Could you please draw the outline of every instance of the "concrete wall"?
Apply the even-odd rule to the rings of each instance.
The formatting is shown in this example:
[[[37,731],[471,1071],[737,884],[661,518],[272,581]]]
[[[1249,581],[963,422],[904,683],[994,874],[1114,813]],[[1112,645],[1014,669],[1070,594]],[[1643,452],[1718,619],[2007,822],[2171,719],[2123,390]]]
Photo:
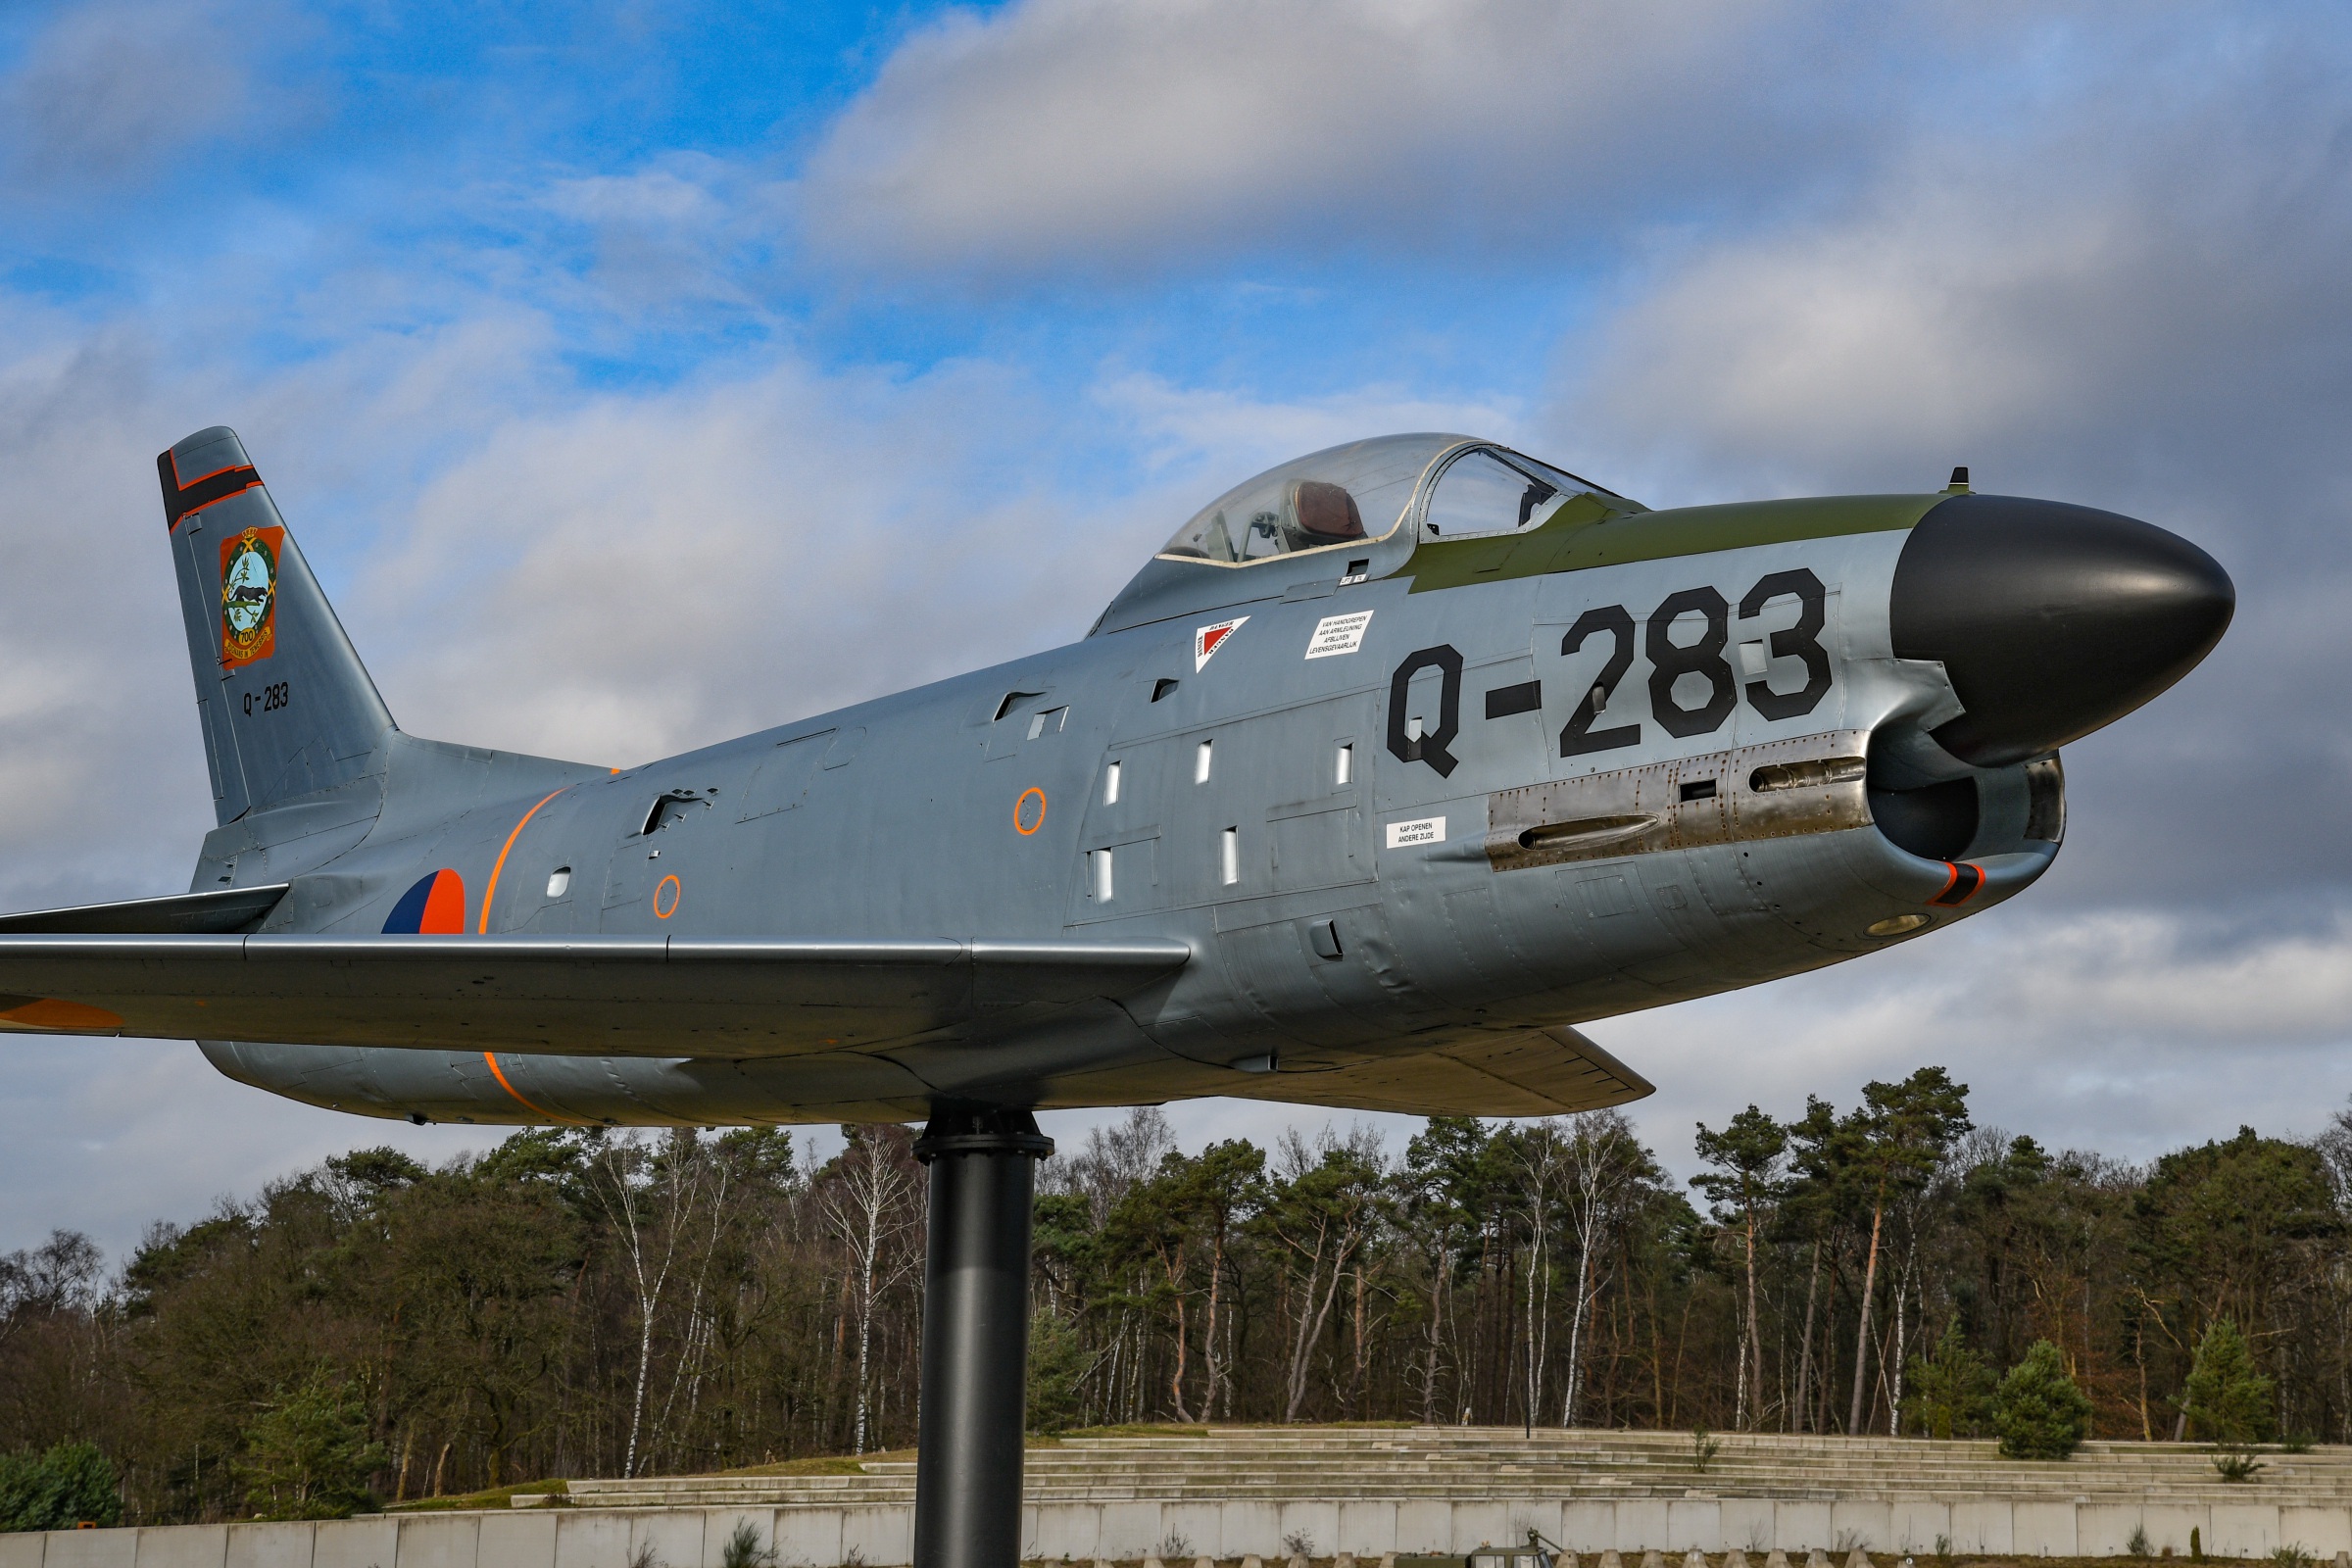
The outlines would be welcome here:
[[[1028,1558],[1136,1560],[1149,1551],[1234,1559],[1251,1551],[1275,1559],[1288,1537],[1303,1531],[1318,1554],[1442,1551],[1523,1543],[1531,1527],[1575,1551],[1851,1548],[1926,1554],[1945,1537],[1952,1552],[2072,1556],[2122,1555],[2134,1528],[2145,1530],[2149,1548],[2185,1556],[2192,1527],[2208,1555],[2265,1557],[2281,1545],[2297,1545],[2324,1561],[2352,1546],[2352,1508],[2270,1503],[2140,1503],[1979,1497],[1815,1501],[1695,1497],[1589,1501],[1340,1500],[1053,1503],[1024,1510]],[[626,1568],[643,1559],[666,1568],[718,1568],[722,1548],[740,1521],[751,1520],[784,1568],[893,1567],[910,1558],[911,1506],[817,1505],[738,1509],[552,1509],[405,1515],[314,1523],[234,1524],[0,1535],[0,1568]]]

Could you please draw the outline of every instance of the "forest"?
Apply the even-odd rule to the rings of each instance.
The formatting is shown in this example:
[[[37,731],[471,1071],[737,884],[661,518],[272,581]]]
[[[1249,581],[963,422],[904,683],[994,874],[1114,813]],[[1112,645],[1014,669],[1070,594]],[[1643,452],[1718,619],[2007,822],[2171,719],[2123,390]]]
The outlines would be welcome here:
[[[2216,1330],[2245,1348],[2252,1429],[2293,1441],[2352,1441],[2352,1113],[2305,1140],[2239,1133],[2134,1165],[1973,1124],[1965,1087],[1931,1065],[1841,1107],[1816,1098],[1786,1121],[1753,1106],[1691,1135],[1690,1183],[1675,1180],[1618,1111],[1514,1123],[1433,1117],[1398,1150],[1362,1126],[1179,1151],[1159,1110],[1144,1107],[1065,1148],[1039,1168],[1029,1420],[1041,1433],[1117,1423],[1362,1421],[1958,1435],[1986,1430],[1981,1387],[2047,1341],[2089,1401],[2096,1437],[2152,1440],[2193,1435],[2192,1360]],[[906,1127],[858,1126],[821,1162],[793,1131],[528,1130],[437,1170],[384,1147],[352,1151],[185,1226],[158,1223],[117,1270],[75,1233],[0,1257],[0,1461],[55,1453],[112,1465],[127,1521],[330,1513],[550,1478],[679,1473],[912,1446],[926,1183]]]

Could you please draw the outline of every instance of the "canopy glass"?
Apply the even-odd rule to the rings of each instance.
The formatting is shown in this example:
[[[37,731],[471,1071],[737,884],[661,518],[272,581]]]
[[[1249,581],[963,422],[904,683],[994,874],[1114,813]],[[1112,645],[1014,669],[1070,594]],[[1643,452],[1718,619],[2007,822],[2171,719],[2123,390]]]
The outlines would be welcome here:
[[[1186,522],[1159,554],[1168,557],[1236,565],[1309,551],[1358,545],[1390,536],[1417,511],[1422,537],[1449,539],[1522,531],[1542,525],[1567,499],[1601,487],[1498,447],[1458,435],[1424,433],[1382,437],[1336,447],[1286,463],[1229,490]]]

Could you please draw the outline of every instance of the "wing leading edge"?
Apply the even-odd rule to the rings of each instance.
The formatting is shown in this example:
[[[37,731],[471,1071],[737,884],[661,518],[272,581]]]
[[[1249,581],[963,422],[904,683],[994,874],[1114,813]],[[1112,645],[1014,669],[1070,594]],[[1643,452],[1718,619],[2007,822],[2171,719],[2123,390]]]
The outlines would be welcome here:
[[[603,937],[0,934],[0,1030],[604,1056],[779,1055],[870,1046],[946,1032],[1017,1026],[1078,1003],[1132,994],[1183,967],[1192,955],[1183,942],[733,939]]]

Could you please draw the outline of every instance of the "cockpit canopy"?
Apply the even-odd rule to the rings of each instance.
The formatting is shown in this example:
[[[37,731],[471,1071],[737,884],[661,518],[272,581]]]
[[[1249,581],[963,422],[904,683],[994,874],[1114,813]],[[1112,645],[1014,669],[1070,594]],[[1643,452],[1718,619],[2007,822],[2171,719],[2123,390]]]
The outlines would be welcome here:
[[[1161,557],[1237,565],[1308,551],[1365,544],[1411,525],[1426,539],[1450,539],[1518,532],[1541,525],[1569,498],[1584,493],[1611,494],[1599,486],[1505,449],[1456,434],[1408,434],[1358,441],[1294,460],[1230,490],[1189,520],[1160,552]]]

